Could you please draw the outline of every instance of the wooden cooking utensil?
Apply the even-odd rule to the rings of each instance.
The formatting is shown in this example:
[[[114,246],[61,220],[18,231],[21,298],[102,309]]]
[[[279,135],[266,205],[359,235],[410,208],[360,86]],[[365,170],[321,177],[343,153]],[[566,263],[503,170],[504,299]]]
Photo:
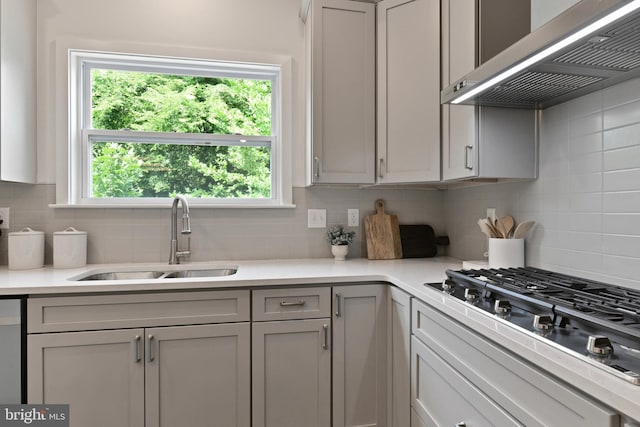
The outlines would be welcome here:
[[[527,221],[520,223],[516,228],[514,234],[514,238],[517,239],[526,238],[528,234],[531,229],[535,224],[535,221]]]
[[[507,215],[500,218],[500,222],[501,222],[505,231],[505,238],[511,238],[513,235],[515,225],[515,221],[513,217],[509,215]]]

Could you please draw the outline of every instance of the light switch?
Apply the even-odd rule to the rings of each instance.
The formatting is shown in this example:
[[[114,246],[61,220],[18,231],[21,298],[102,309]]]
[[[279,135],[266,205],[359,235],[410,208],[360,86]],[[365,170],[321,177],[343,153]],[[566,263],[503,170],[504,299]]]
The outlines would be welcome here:
[[[308,228],[326,228],[326,209],[308,209]]]

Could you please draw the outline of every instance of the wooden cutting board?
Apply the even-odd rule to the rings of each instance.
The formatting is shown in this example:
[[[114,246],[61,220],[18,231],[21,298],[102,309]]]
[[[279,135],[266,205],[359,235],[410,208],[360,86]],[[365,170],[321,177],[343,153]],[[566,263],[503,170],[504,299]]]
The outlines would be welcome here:
[[[380,199],[375,202],[376,213],[372,215],[368,215],[364,220],[368,259],[372,260],[389,259],[398,259],[403,257],[399,225],[397,216],[386,214],[384,210],[384,201]]]

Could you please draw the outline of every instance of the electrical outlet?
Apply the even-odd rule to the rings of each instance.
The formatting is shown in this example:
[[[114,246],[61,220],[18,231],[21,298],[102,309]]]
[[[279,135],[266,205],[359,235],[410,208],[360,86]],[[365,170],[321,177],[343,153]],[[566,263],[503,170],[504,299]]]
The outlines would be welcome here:
[[[351,227],[358,227],[359,225],[359,209],[348,209],[348,226]]]
[[[487,218],[492,219],[490,220],[495,221],[496,217],[496,208],[487,208]]]
[[[308,228],[326,228],[326,209],[308,209]]]
[[[0,229],[9,229],[10,212],[10,208],[0,208],[0,220],[2,221],[0,224]]]

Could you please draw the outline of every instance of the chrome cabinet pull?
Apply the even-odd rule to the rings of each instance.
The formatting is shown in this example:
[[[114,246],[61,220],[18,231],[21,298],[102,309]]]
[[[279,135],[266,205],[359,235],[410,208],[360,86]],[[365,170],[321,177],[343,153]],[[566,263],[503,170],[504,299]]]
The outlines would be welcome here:
[[[474,147],[470,145],[466,145],[465,148],[465,168],[469,170],[473,170],[473,164],[471,165],[469,165],[469,153],[473,148]]]
[[[379,165],[378,176],[379,178],[383,178],[384,177],[383,172],[383,166],[384,160],[385,159],[381,158],[379,160]]]
[[[457,423],[456,422],[455,427],[466,427],[466,423],[463,421]]]
[[[291,306],[304,306],[306,303],[304,299],[300,299],[299,301],[295,302],[287,302],[284,300],[283,300],[280,302],[280,306],[284,307]]]
[[[325,324],[323,326],[323,343],[322,347],[323,349],[327,349],[328,347],[328,326],[329,325]]]
[[[319,157],[315,156],[314,159],[314,170],[315,168],[314,176],[315,178],[319,178],[320,176],[320,161]]]
[[[340,317],[341,315],[341,306],[340,308],[341,300],[341,295],[340,293],[336,293],[335,296],[335,315],[336,317]]]
[[[153,345],[154,336],[150,334],[147,338],[147,348],[146,350],[148,358],[148,362],[153,362],[155,359],[153,353],[152,345]]]
[[[139,349],[141,339],[140,335],[136,335],[133,341],[134,351],[134,362],[137,363],[141,361],[140,348]]]

